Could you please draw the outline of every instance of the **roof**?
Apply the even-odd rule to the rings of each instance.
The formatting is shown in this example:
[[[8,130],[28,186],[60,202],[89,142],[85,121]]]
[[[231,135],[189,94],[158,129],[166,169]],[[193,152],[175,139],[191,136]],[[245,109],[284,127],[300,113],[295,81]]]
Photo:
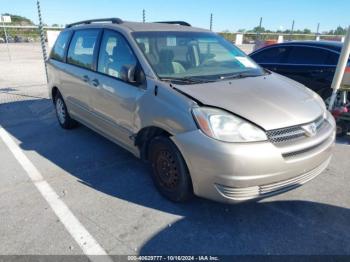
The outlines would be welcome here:
[[[332,41],[289,41],[284,43],[276,44],[277,45],[298,45],[311,46],[327,48],[336,51],[340,52],[343,45],[343,43],[342,42]]]
[[[194,27],[190,26],[185,26],[176,24],[158,23],[151,23],[131,22],[126,21],[121,24],[118,25],[127,27],[132,31],[183,31],[187,31],[194,32],[192,31],[203,32],[211,32],[208,30]]]
[[[124,21],[118,18],[108,18],[104,19],[96,19],[83,21],[70,24],[66,26],[67,29],[71,28],[92,27],[114,27],[127,29],[129,31],[135,32],[158,31],[165,31],[188,32],[210,32],[209,30],[193,27],[188,24],[188,23],[181,21],[158,22],[148,23],[138,22]]]

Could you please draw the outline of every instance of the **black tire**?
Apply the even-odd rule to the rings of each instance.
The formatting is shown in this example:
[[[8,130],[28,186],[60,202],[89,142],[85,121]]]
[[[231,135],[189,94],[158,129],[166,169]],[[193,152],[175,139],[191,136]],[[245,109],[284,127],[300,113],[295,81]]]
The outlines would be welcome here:
[[[58,122],[63,129],[71,129],[76,127],[77,126],[77,122],[71,118],[68,112],[66,105],[62,96],[60,93],[57,93],[57,94],[54,100],[55,109],[56,115]]]
[[[187,166],[180,152],[172,141],[167,137],[156,137],[151,142],[149,146],[149,157],[152,167],[152,177],[155,185],[162,195],[174,202],[184,202],[189,200],[193,195],[192,183]]]

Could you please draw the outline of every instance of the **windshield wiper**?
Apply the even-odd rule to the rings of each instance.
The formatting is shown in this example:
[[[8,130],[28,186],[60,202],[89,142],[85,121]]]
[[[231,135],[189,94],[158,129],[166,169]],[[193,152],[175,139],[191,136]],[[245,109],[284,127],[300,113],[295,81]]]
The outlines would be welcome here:
[[[248,77],[254,77],[263,76],[259,74],[255,74],[241,73],[236,73],[238,74],[234,74],[226,76],[222,76],[218,79],[220,80],[235,79],[240,79]]]
[[[182,77],[184,78],[176,77],[161,77],[163,78],[159,78],[164,81],[167,81],[174,82],[172,81],[179,82],[193,84],[200,83],[204,83],[213,82],[213,80],[204,79],[200,79],[193,77]]]

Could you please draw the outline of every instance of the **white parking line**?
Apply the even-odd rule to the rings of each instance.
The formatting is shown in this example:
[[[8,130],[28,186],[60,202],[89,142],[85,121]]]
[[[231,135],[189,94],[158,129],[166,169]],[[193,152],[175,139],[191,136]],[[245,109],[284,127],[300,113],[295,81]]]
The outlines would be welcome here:
[[[73,214],[52,188],[44,179],[40,172],[38,170],[14,141],[6,130],[2,127],[0,127],[0,137],[26,172],[34,184],[41,194],[51,207],[57,216],[70,234],[75,240],[84,252],[84,254],[88,256],[90,260],[97,261],[105,260],[112,261],[111,257],[108,257],[106,252],[98,243],[79,221]],[[104,260],[100,255],[105,256]]]

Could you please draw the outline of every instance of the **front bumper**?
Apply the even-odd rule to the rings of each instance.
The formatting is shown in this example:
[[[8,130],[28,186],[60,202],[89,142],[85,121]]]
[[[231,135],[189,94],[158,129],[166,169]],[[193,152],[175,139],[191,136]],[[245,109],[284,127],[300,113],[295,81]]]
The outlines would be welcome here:
[[[333,118],[329,113],[328,120],[328,126],[322,130],[314,137],[289,145],[278,146],[268,141],[252,143],[226,143],[209,138],[199,130],[181,134],[172,137],[182,154],[188,166],[193,183],[194,193],[199,196],[217,201],[234,203],[268,196],[284,192],[306,183],[321,173],[328,165],[331,158],[335,137],[335,123]]]

